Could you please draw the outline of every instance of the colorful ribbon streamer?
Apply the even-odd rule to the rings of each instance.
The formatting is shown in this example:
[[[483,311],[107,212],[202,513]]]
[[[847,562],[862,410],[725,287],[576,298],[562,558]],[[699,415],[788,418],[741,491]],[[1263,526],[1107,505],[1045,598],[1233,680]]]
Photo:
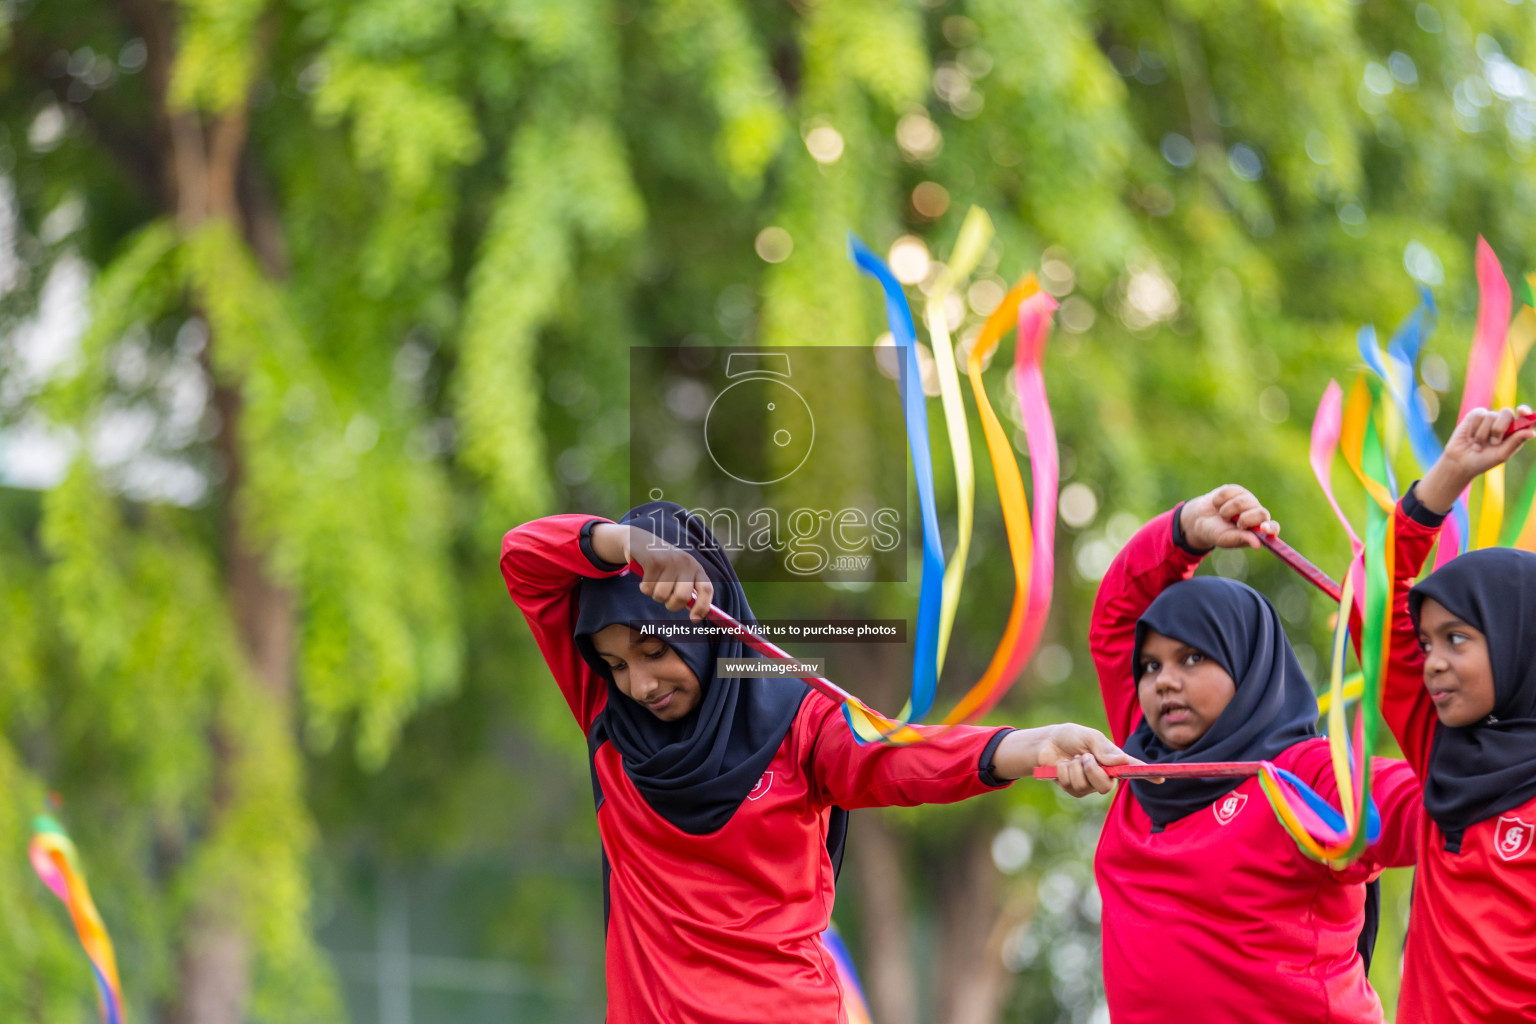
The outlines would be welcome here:
[[[1355,581],[1354,594],[1363,594],[1364,586],[1362,557],[1363,545],[1349,520],[1338,503],[1331,481],[1331,470],[1334,457],[1338,450],[1342,428],[1342,391],[1335,381],[1330,380],[1316,411],[1311,432],[1310,463],[1318,483],[1349,539],[1351,548],[1351,560],[1348,576]],[[1359,598],[1355,605],[1359,611]]]
[[[1054,428],[1039,372],[1055,300],[1040,290],[1034,274],[1026,274],[991,314],[971,347],[966,368],[983,427],[1002,507],[1015,583],[1014,595],[1004,633],[980,679],[943,721],[953,725],[984,714],[1006,693],[1032,655],[1049,606],[1053,568],[1054,525],[1059,472]],[[1036,495],[1034,526],[1032,533],[1030,511],[1008,434],[991,406],[982,378],[982,363],[1016,319],[1020,336],[1016,351],[1015,378]]]
[[[1479,301],[1476,331],[1469,355],[1461,405],[1457,417],[1458,424],[1473,408],[1489,406],[1493,399],[1510,321],[1512,301],[1511,289],[1496,255],[1483,237],[1479,235],[1476,254]],[[1434,568],[1439,569],[1452,558],[1468,549],[1472,538],[1463,532],[1457,544],[1440,543]],[[1497,523],[1492,514],[1480,515],[1477,530],[1477,546],[1487,546],[1496,542]],[[1500,512],[1502,508],[1502,473],[1497,486]],[[1469,502],[1470,487],[1459,497],[1462,503]],[[1490,503],[1484,500],[1485,510]]]
[[[1536,312],[1526,305],[1507,330],[1491,408],[1502,408],[1514,405],[1519,370],[1525,361],[1536,338]],[[1477,539],[1479,548],[1499,544],[1505,509],[1505,466],[1500,465],[1485,473]],[[1521,533],[1529,512],[1530,499],[1522,495],[1523,502],[1513,513],[1521,522]]]
[[[1034,651],[1047,616],[1052,592],[1054,531],[1059,473],[1055,435],[1041,368],[1055,302],[1030,274],[1020,281],[988,319],[970,351],[967,368],[999,490],[1015,579],[1015,595],[1007,626],[986,671],[939,723],[946,727],[973,720],[993,707],[1017,678]],[[1009,436],[993,412],[981,378],[981,364],[1012,326],[1020,333],[1015,355],[1015,384],[1031,465],[1037,503],[1033,523]],[[859,704],[844,703],[845,718],[859,741],[905,742],[893,732],[927,711],[933,705],[931,692],[925,704],[915,691],[899,722],[893,722]],[[885,289],[888,319],[898,345],[912,328],[903,292],[888,268],[854,237],[850,239],[855,260]],[[925,557],[918,621],[920,635],[926,625],[936,633],[933,647],[925,647],[919,634],[915,657],[920,659],[936,649],[937,618],[924,620],[921,599],[927,593],[932,565],[943,571],[942,554],[929,561],[928,514],[924,515]],[[907,425],[910,439],[919,417],[911,411],[914,393],[920,410],[922,390],[910,386],[907,390]],[[929,458],[925,415],[921,420],[924,444],[909,443],[915,461]],[[921,501],[924,477],[932,494],[932,463],[916,466]],[[907,342],[907,373],[915,382],[917,369],[911,342]],[[933,515],[934,542],[937,546],[937,515]]]
[[[1337,868],[1353,862],[1380,836],[1381,822],[1371,794],[1371,761],[1381,729],[1380,696],[1389,653],[1390,633],[1388,618],[1394,574],[1394,520],[1396,501],[1385,448],[1373,413],[1382,410],[1381,385],[1392,386],[1389,375],[1382,373],[1382,381],[1373,385],[1362,377],[1356,381],[1348,404],[1339,414],[1339,388],[1331,381],[1314,423],[1313,469],[1356,550],[1340,594],[1340,612],[1335,630],[1326,710],[1330,751],[1341,805],[1338,810],[1295,775],[1267,761],[1260,775],[1261,787],[1281,823],[1307,856]],[[1334,423],[1345,459],[1370,497],[1366,543],[1361,545],[1327,484]],[[1346,609],[1359,609],[1363,621],[1361,701],[1356,714],[1353,744],[1346,723],[1344,665],[1351,618]],[[1354,589],[1362,567],[1365,575],[1365,600],[1357,604]],[[1381,552],[1381,557],[1364,561],[1362,551]]]
[[[1347,866],[1381,836],[1380,814],[1370,794],[1371,758],[1379,728],[1371,719],[1379,719],[1378,707],[1370,702],[1379,694],[1379,685],[1363,684],[1368,692],[1356,715],[1354,743],[1350,742],[1345,718],[1346,690],[1343,671],[1348,635],[1348,617],[1341,613],[1335,630],[1329,688],[1326,703],[1330,749],[1341,810],[1336,809],[1297,775],[1266,761],[1260,771],[1260,786],[1282,826],[1307,856],[1336,868]],[[1353,602],[1353,579],[1345,577],[1341,608]],[[1373,578],[1371,599],[1375,599],[1381,582]],[[1385,516],[1389,531],[1391,519]]]
[[[941,675],[964,581],[973,530],[975,477],[969,430],[946,310],[947,301],[957,284],[968,278],[984,254],[995,232],[989,217],[980,207],[972,207],[964,220],[953,253],[928,294],[923,312],[937,371],[956,484],[957,520],[957,540],[945,573],[937,646],[936,669]]]
[[[1396,505],[1396,490],[1383,458],[1377,475],[1367,473],[1364,463],[1371,453],[1367,450],[1375,445],[1375,454],[1380,455],[1382,451],[1380,438],[1372,421],[1372,414],[1378,405],[1379,383],[1369,382],[1363,374],[1356,379],[1344,409],[1340,442],[1340,449],[1347,464],[1368,494],[1379,506],[1390,509]]]
[[[1439,459],[1443,449],[1430,420],[1425,402],[1415,385],[1418,357],[1426,333],[1436,314],[1436,307],[1429,289],[1420,286],[1420,304],[1394,334],[1388,345],[1387,360],[1392,372],[1385,375],[1364,347],[1365,338],[1362,331],[1362,354],[1386,383],[1406,430],[1409,446],[1421,476]],[[1466,502],[1458,499],[1452,510],[1451,518],[1442,532],[1442,544],[1446,550],[1464,551],[1464,538],[1470,537],[1470,519]],[[1374,330],[1369,336],[1374,346]]]
[[[1027,614],[1020,645],[1031,656],[1038,645],[1050,607],[1054,576],[1054,541],[1059,478],[1059,456],[1057,440],[1043,376],[1044,351],[1057,302],[1049,293],[1038,291],[1020,305],[1015,362],[1015,384],[1030,460],[1034,499],[1034,553]]]
[[[985,672],[928,737],[981,716],[1001,699],[1031,657],[1043,630],[1053,592],[1053,548],[1059,474],[1056,439],[1041,367],[1056,301],[1027,273],[989,317],[970,350],[967,368],[998,486],[1015,579],[1015,593],[1008,624]],[[918,743],[926,737],[908,724],[930,711],[936,689],[940,626],[945,616],[943,580],[952,579],[957,589],[964,575],[946,573],[938,532],[926,411],[915,350],[915,330],[903,291],[887,265],[851,234],[850,252],[858,267],[881,283],[894,342],[903,351],[905,421],[922,511],[924,549],[917,621],[912,693],[899,719],[885,717],[825,677],[798,677],[840,705],[851,731],[858,742]],[[1014,326],[1018,331],[1014,375],[1036,500],[1033,522],[1009,436],[992,409],[981,375],[982,362]],[[713,605],[705,617],[767,658],[788,659],[791,655]],[[969,270],[990,237],[990,225],[981,212],[974,210],[957,244],[955,268]],[[952,434],[968,430],[962,410],[951,415],[946,407],[947,424]],[[939,360],[954,363],[946,326]],[[962,523],[968,535],[969,508],[962,510]],[[962,494],[966,489],[964,476],[956,476]]]
[[[106,1024],[122,1024],[126,1019],[122,994],[112,943],[90,894],[74,845],[58,822],[48,815],[41,815],[33,820],[34,834],[29,844],[29,857],[38,876],[67,907],[84,950],[89,960],[97,988],[101,1013]]]
[[[1518,372],[1536,339],[1536,309],[1530,303],[1532,284],[1536,279],[1536,274],[1530,274],[1522,283],[1522,296],[1525,301],[1510,328],[1507,344],[1508,356],[1505,363],[1511,383],[1517,378]],[[1536,498],[1536,472],[1528,472],[1522,492],[1509,513],[1502,541],[1504,545],[1536,552],[1536,522],[1530,515],[1533,502]],[[1514,396],[1512,385],[1506,392],[1503,387],[1504,368],[1501,367],[1500,398],[1507,394],[1510,400],[1501,404],[1512,404]]]
[[[1359,699],[1363,692],[1363,685],[1364,677],[1362,672],[1355,672],[1347,677],[1344,681],[1342,690],[1338,697],[1347,705]],[[1320,715],[1327,715],[1332,707],[1337,701],[1331,688],[1329,692],[1319,695],[1318,704]]]
[[[916,351],[915,327],[904,291],[886,263],[850,232],[849,237],[850,255],[860,270],[878,280],[884,293],[887,317],[895,346],[904,358],[903,408],[911,457],[918,490],[923,542],[922,565],[917,618],[914,634],[914,658],[908,720],[921,720],[931,708],[936,694],[938,629],[942,605],[945,567],[936,509],[926,403]]]

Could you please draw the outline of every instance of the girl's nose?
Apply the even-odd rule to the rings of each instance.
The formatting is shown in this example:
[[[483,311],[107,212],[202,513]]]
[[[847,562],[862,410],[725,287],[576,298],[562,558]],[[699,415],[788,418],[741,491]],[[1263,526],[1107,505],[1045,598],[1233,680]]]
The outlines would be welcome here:
[[[1177,690],[1182,688],[1182,680],[1165,669],[1158,674],[1155,682],[1158,692]]]

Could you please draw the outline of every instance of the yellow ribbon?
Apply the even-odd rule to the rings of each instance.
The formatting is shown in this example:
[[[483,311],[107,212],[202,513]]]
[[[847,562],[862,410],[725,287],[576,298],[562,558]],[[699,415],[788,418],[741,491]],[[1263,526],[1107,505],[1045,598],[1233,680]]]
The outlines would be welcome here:
[[[1016,328],[1020,304],[1040,289],[1034,274],[1026,274],[989,316],[971,348],[967,361],[967,372],[983,427],[1004,517],[1016,587],[1004,635],[981,678],[943,720],[946,725],[961,722],[986,702],[995,687],[1009,675],[1014,654],[1018,646],[1027,609],[1033,554],[1033,538],[1026,496],[1019,468],[1013,456],[1010,436],[999,420],[988,399],[982,377],[982,363],[1009,331]]]
[[[957,505],[957,543],[945,572],[937,648],[938,672],[942,670],[964,580],[973,531],[975,475],[967,421],[945,309],[947,297],[977,266],[995,232],[986,211],[973,205],[964,220],[950,261],[931,289],[923,311],[935,360],[955,476]]]
[[[1394,510],[1396,503],[1384,485],[1366,475],[1362,465],[1365,432],[1372,405],[1371,395],[1363,374],[1357,375],[1344,408],[1340,434],[1341,450],[1350,468],[1370,496],[1389,514]]]
[[[1347,628],[1335,629],[1331,662],[1328,723],[1331,757],[1340,795],[1341,808],[1346,821],[1353,822],[1355,818],[1355,801],[1346,743],[1348,734],[1343,695],[1344,663],[1347,645]],[[1346,616],[1353,603],[1353,573],[1346,573],[1343,581],[1339,615]]]

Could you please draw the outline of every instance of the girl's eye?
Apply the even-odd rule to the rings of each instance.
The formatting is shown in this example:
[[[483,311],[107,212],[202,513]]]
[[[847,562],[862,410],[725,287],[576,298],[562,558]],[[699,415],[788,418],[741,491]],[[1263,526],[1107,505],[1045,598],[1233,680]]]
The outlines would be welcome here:
[[[646,653],[645,656],[648,660],[657,660],[665,656],[666,648],[662,647],[657,649],[654,651]]]
[[[1156,673],[1160,668],[1160,663],[1152,661],[1148,661],[1143,664],[1141,673],[1143,676]]]
[[[609,663],[610,671],[617,672],[622,671],[626,668],[626,664],[623,661],[616,664]]]
[[[1204,655],[1198,652],[1192,652],[1185,657],[1185,663],[1192,666],[1200,664],[1205,660]]]
[[[1458,646],[1467,641],[1468,638],[1463,634],[1452,632],[1448,638],[1453,647]]]

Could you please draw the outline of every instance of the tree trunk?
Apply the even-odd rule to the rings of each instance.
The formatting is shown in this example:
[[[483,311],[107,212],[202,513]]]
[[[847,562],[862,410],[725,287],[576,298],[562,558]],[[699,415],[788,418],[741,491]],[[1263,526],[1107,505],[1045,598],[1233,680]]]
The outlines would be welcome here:
[[[916,1024],[920,1018],[916,983],[914,933],[902,855],[903,840],[884,819],[880,811],[872,809],[852,813],[846,854],[851,870],[843,872],[843,885],[852,882],[858,887],[863,944],[858,964],[873,1019],[880,1024]],[[874,644],[853,679],[855,690],[882,710],[898,710],[911,664],[910,644]]]
[[[238,508],[245,478],[238,437],[242,400],[237,390],[221,385],[214,390],[214,403],[223,423],[217,443],[226,471],[224,508],[220,519],[227,562],[227,590],[231,613],[256,681],[284,708],[291,706],[296,625],[290,594],[272,580],[265,570],[263,557],[250,540],[241,521]]]
[[[268,576],[262,552],[253,543],[240,517],[245,477],[240,445],[242,401],[238,391],[227,385],[217,385],[212,398],[222,421],[216,445],[225,466],[221,520],[228,605],[252,677],[285,711],[291,707],[296,627],[291,595]],[[180,978],[179,997],[170,1014],[170,1024],[243,1024],[250,993],[250,942],[243,923],[217,907],[218,893],[199,896],[191,911],[184,946],[179,957]],[[207,132],[177,132],[178,150],[183,142],[209,140],[206,163],[177,157],[183,172],[197,175],[191,181],[178,174],[178,195],[188,200],[179,204],[178,221],[183,230],[193,230],[210,217],[226,218],[237,225],[246,222],[236,204],[237,129],[229,120],[218,118]],[[230,738],[216,743],[215,792],[222,790],[219,781],[228,777],[239,754]],[[216,799],[213,814],[221,814],[227,805]],[[244,137],[244,114],[239,117],[238,135]],[[209,348],[219,342],[210,328]]]
[[[160,0],[123,0],[123,10],[145,39],[148,52],[147,72],[156,102],[156,137],[163,177],[178,228],[187,235],[215,219],[228,221],[244,233],[268,272],[275,272],[280,261],[274,215],[267,207],[250,217],[242,207],[241,170],[248,126],[248,99],[217,115],[172,109],[167,97],[177,38],[175,6]],[[262,552],[250,538],[240,518],[245,476],[240,441],[242,403],[237,389],[218,384],[212,398],[222,422],[216,444],[227,472],[222,491],[221,538],[225,556],[227,602],[251,677],[286,711],[291,708],[296,628],[291,596],[267,575]],[[169,1024],[243,1024],[251,995],[251,942],[243,923],[217,892],[194,893],[179,952],[176,992],[165,1016]],[[212,828],[229,807],[231,777],[239,754],[238,739],[216,727],[210,739],[214,753]],[[210,325],[209,349],[219,343]],[[250,229],[259,220],[262,231]]]
[[[1027,917],[1027,903],[1012,901],[999,913],[997,908],[1002,896],[1001,877],[992,859],[991,846],[996,827],[990,819],[980,819],[958,839],[940,882],[940,983],[938,1020],[946,1024],[995,1024],[1014,980],[1002,960],[1002,947],[1007,934]]]
[[[864,960],[861,969],[872,1018],[880,1024],[917,1024],[918,1012],[912,927],[901,860],[900,841],[876,810],[860,810],[851,824],[847,856],[852,860],[859,890],[864,941]]]

